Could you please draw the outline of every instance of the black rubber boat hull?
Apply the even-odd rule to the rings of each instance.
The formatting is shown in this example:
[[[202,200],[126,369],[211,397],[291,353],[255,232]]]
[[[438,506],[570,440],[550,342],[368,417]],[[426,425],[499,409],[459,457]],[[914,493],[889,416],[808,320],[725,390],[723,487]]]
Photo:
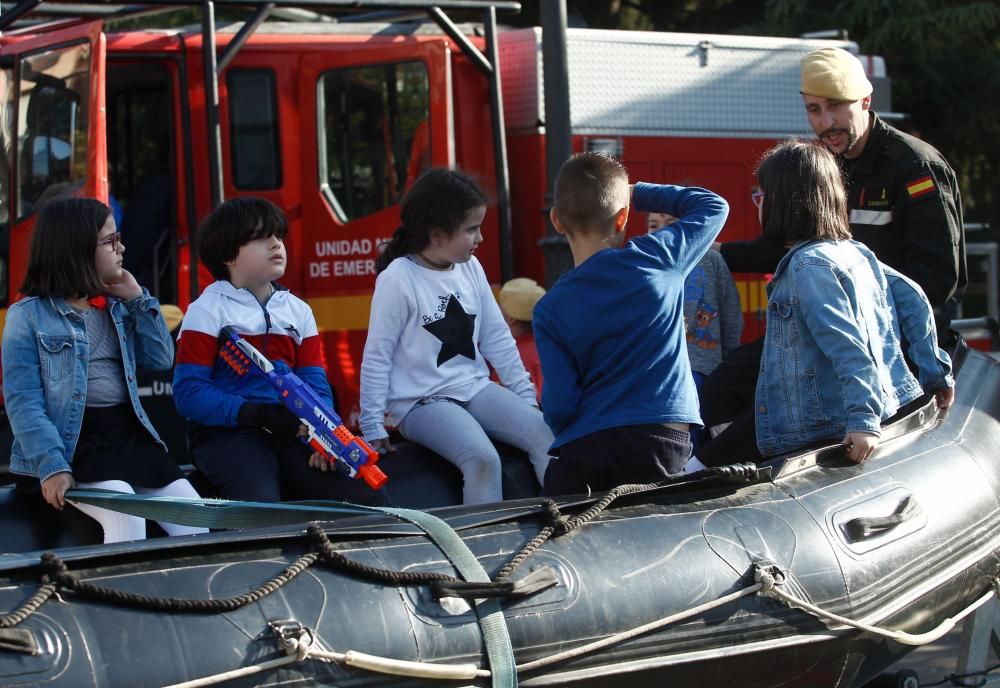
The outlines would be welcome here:
[[[535,660],[674,614],[749,586],[755,564],[776,566],[787,573],[786,590],[834,613],[890,628],[923,633],[986,593],[1000,572],[1000,370],[989,356],[962,352],[956,405],[939,417],[931,405],[896,426],[874,460],[854,467],[831,448],[775,463],[772,479],[741,486],[719,481],[679,484],[620,499],[589,524],[549,541],[514,572],[514,580],[547,565],[560,584],[524,599],[502,603],[518,663]],[[5,685],[158,686],[211,675],[281,656],[267,623],[290,618],[315,631],[323,650],[354,650],[398,659],[485,665],[482,636],[471,612],[449,614],[424,587],[396,587],[371,582],[316,565],[266,598],[239,610],[216,614],[163,613],[87,601],[70,592],[64,602],[50,600],[17,627],[29,632],[41,651],[33,655],[0,648],[0,682]],[[771,599],[749,597],[603,650],[518,676],[522,685],[628,686],[860,686],[913,648],[860,631],[834,627]],[[241,594],[275,575],[311,547],[302,528],[269,529],[59,551],[69,570],[88,582],[151,596],[216,599]],[[365,516],[323,524],[330,538],[349,559],[392,570],[455,573],[438,549],[425,538],[386,518]],[[488,572],[494,573],[544,525],[536,499],[486,507],[442,509],[436,513],[453,524]],[[308,660],[224,685],[416,686],[470,684],[391,676]],[[39,586],[38,554],[0,557],[0,610],[18,608]],[[916,504],[899,524],[869,535],[848,535],[847,522],[893,514],[904,503]],[[566,502],[567,514],[581,510]]]

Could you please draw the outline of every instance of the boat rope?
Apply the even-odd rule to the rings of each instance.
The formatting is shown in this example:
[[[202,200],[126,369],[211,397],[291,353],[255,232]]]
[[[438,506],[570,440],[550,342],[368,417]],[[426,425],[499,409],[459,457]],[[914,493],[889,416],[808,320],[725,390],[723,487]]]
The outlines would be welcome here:
[[[755,577],[763,585],[760,595],[777,599],[787,605],[810,613],[819,618],[891,639],[902,644],[916,646],[931,643],[946,635],[962,619],[993,599],[1000,598],[1000,579],[994,579],[991,583],[991,589],[956,615],[945,619],[937,626],[929,631],[918,634],[911,634],[905,631],[886,629],[860,621],[850,619],[828,611],[788,593],[780,587],[784,579],[783,574],[777,572],[775,567],[764,567],[756,566]]]
[[[508,578],[518,566],[547,541],[552,536],[562,536],[590,522],[620,497],[647,491],[670,484],[684,478],[683,474],[660,482],[648,484],[627,484],[616,487],[609,491],[589,508],[577,516],[570,518],[563,516],[555,502],[550,499],[543,500],[544,515],[549,522],[545,527],[501,568],[494,577],[494,581],[502,581]],[[758,470],[755,463],[741,463],[709,468],[700,472],[705,477],[720,479],[726,482],[750,482],[756,479]]]
[[[44,583],[22,606],[13,612],[0,616],[0,628],[12,628],[27,618],[46,602],[58,589],[58,585],[54,583]]]
[[[964,688],[980,688],[983,686],[988,685],[993,681],[989,677],[1000,668],[1000,663],[998,663],[980,671],[958,674],[955,673],[949,674],[942,679],[932,683],[921,683],[919,688],[930,688],[947,684]],[[973,682],[967,681],[966,679],[977,679]]]
[[[932,642],[951,630],[957,622],[996,596],[1000,598],[1000,579],[995,579],[990,590],[956,616],[945,621],[932,631],[918,635],[884,629],[827,612],[784,592],[781,588],[785,576],[777,567],[754,565],[755,584],[708,602],[581,646],[516,666],[517,673],[525,673],[592,653],[659,629],[700,615],[753,594],[774,598],[830,621],[891,638],[905,644],[924,644]],[[469,680],[489,677],[491,672],[471,664],[442,664],[392,659],[355,651],[339,652],[320,650],[313,647],[314,635],[309,629],[302,628],[298,638],[279,635],[279,645],[286,651],[286,657],[166,687],[171,688],[201,688],[280,666],[310,659],[337,663],[378,673],[437,680]]]
[[[280,666],[310,659],[333,662],[356,668],[384,674],[438,680],[468,680],[491,677],[489,669],[482,669],[473,664],[445,664],[400,660],[355,651],[337,652],[313,649],[314,634],[308,629],[302,627],[299,638],[278,636],[279,645],[288,653],[286,657],[182,683],[174,684],[164,688],[201,688]],[[708,602],[588,644],[516,666],[517,673],[527,672],[595,652],[638,636],[707,612],[760,591],[766,584],[758,582],[743,589]]]
[[[95,600],[156,611],[207,613],[218,613],[232,611],[257,601],[271,594],[303,572],[319,558],[319,553],[309,552],[284,569],[282,573],[247,593],[224,599],[199,599],[149,596],[96,585],[83,581],[68,571],[65,564],[53,553],[42,554],[43,584],[35,598],[47,587],[62,588]]]
[[[163,688],[200,688],[256,674],[268,670],[294,663],[303,661],[309,658],[320,659],[316,657],[310,657],[310,652],[313,642],[313,634],[307,629],[303,629],[303,633],[297,637],[291,637],[277,631],[272,624],[272,630],[276,630],[280,647],[285,650],[287,656],[276,659],[266,661],[202,678],[166,686]]]

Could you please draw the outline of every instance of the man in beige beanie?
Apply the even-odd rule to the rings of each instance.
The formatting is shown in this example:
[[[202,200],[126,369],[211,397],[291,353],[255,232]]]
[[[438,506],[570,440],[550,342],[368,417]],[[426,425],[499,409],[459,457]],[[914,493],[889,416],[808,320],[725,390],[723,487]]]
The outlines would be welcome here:
[[[863,151],[870,129],[869,111],[873,89],[858,58],[839,48],[825,48],[808,54],[801,62],[801,89],[809,122],[822,141],[833,152],[848,158],[855,158]]]
[[[934,307],[939,333],[942,338],[967,285],[965,247],[961,200],[956,175],[942,155],[929,144],[887,125],[870,108],[873,88],[858,57],[840,48],[825,48],[806,54],[801,63],[801,92],[809,123],[822,142],[833,152],[842,157],[848,191],[849,218],[854,238],[868,245],[881,260],[918,282]]]
[[[884,262],[914,280],[922,287],[935,311],[939,338],[944,339],[950,320],[967,286],[965,245],[960,191],[954,171],[936,148],[889,125],[871,110],[873,88],[858,57],[840,48],[824,48],[809,53],[802,59],[800,90],[809,123],[821,142],[840,157],[847,187],[850,226],[855,239],[865,244]],[[762,240],[731,242],[718,247],[732,272],[772,272],[785,251],[769,249]]]
[[[930,145],[888,125],[871,110],[872,86],[858,57],[840,48],[825,48],[808,53],[801,62],[801,93],[809,122],[821,142],[840,158],[847,188],[849,220],[854,239],[866,244],[879,259],[919,283],[934,309],[939,341],[948,342],[948,325],[967,285],[965,244],[960,193],[955,173],[940,153]],[[736,414],[754,397],[764,339],[757,339],[730,352],[720,366],[704,380],[702,391],[703,419],[709,429]],[[786,251],[761,239],[723,243],[718,247],[731,272],[772,273]]]
[[[533,334],[532,325],[533,310],[535,305],[547,291],[530,278],[513,278],[502,286],[499,295],[499,304],[517,346],[522,362],[529,374],[536,391],[536,397],[540,404],[543,379],[541,366]]]

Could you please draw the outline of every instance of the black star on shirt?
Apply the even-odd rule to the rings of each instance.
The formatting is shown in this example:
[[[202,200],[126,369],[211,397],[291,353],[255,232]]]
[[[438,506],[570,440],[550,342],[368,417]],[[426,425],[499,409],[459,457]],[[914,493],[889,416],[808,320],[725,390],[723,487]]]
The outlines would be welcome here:
[[[442,345],[437,360],[438,367],[457,355],[461,355],[473,360],[477,357],[473,341],[474,323],[476,315],[466,313],[454,295],[450,295],[444,317],[423,326],[429,332],[441,341]]]

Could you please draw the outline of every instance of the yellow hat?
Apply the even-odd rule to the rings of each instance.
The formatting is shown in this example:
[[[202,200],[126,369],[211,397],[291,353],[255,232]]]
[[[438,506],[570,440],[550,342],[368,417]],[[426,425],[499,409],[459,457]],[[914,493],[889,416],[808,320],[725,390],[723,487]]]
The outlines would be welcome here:
[[[810,53],[803,58],[801,64],[801,86],[800,90],[802,94],[844,101],[855,101],[871,95],[873,87],[866,75],[861,61],[855,56],[841,48],[824,48]]]
[[[164,319],[168,329],[171,333],[175,328],[179,326],[183,318],[183,313],[178,306],[171,304],[162,304],[160,307],[160,312]]]
[[[525,321],[531,321],[534,307],[540,298],[545,295],[546,290],[538,285],[536,281],[528,278],[515,278],[502,285],[499,295],[499,302],[506,314],[518,320]]]

